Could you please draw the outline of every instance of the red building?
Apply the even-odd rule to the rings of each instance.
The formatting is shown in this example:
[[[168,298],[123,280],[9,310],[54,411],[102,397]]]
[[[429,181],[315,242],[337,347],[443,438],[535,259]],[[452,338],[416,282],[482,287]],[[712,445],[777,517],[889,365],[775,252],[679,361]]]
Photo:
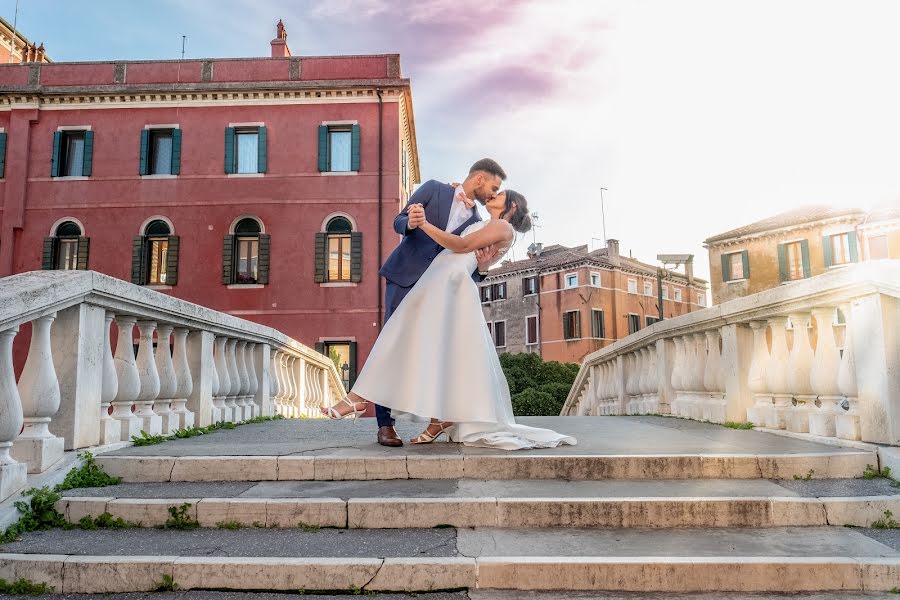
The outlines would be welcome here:
[[[40,269],[91,269],[156,289],[161,292],[275,327],[306,344],[339,354],[352,380],[358,359],[361,365],[379,332],[383,293],[377,268],[399,241],[390,224],[420,174],[409,80],[401,77],[399,55],[292,57],[287,46],[287,36],[280,22],[270,58],[0,65],[0,276]]]

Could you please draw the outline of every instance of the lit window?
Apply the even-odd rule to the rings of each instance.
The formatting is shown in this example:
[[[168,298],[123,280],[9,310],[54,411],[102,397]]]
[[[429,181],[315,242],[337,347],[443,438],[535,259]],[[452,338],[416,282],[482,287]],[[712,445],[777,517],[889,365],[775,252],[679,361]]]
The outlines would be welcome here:
[[[351,281],[351,236],[352,226],[346,218],[336,217],[329,221],[326,227],[326,233],[328,253],[328,269],[327,282],[346,282]]]
[[[235,228],[235,249],[236,253],[234,282],[240,284],[256,284],[258,280],[258,268],[260,225],[255,219],[246,218],[239,221]]]
[[[635,294],[637,293],[637,283],[636,279],[628,279],[627,288],[628,289],[628,293]]]
[[[147,264],[146,269],[146,282],[151,285],[161,285],[166,284],[170,228],[166,222],[161,220],[154,220],[145,227],[145,248]]]
[[[565,277],[565,285],[566,289],[578,287],[578,276],[577,272],[572,274],[567,274]]]

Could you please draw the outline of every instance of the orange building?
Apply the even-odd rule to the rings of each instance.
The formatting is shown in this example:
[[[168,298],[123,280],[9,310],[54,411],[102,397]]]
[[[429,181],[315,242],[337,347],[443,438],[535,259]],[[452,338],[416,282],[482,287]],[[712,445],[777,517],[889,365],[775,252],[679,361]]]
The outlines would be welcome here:
[[[545,248],[533,247],[527,259],[505,263],[491,272],[481,285],[483,310],[498,352],[536,352],[545,360],[580,363],[585,355],[654,323],[659,319],[657,267],[619,254],[619,241],[608,240],[606,248],[590,251],[587,246],[572,248],[556,245]],[[670,318],[704,307],[706,303],[706,281],[693,277],[692,264],[687,264],[684,274],[667,270],[662,278],[663,317]]]
[[[26,38],[4,19],[0,16],[0,64],[37,62],[42,63],[51,63],[51,59],[46,55],[43,43],[37,45]]]

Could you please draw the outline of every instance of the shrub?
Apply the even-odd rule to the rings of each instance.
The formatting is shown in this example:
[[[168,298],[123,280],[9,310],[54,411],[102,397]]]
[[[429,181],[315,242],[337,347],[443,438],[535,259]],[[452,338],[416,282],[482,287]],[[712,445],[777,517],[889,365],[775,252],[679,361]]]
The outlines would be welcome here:
[[[510,354],[506,353],[500,355],[500,363],[509,384],[514,414],[518,416],[558,416],[579,371],[579,365],[552,361],[544,362],[539,355],[531,353]]]
[[[562,403],[557,402],[555,398],[550,394],[546,392],[531,388],[512,396],[512,405],[514,414],[521,416],[558,416],[562,408]]]

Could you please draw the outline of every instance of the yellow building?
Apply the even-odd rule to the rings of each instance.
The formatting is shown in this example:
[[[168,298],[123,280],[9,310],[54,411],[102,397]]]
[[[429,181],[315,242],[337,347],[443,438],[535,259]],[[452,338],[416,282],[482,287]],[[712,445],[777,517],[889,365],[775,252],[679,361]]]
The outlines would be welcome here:
[[[787,282],[815,276],[849,263],[887,258],[900,258],[900,208],[867,212],[861,209],[808,206],[777,215],[709,238],[703,242],[709,253],[712,299],[713,305],[766,290]]]

